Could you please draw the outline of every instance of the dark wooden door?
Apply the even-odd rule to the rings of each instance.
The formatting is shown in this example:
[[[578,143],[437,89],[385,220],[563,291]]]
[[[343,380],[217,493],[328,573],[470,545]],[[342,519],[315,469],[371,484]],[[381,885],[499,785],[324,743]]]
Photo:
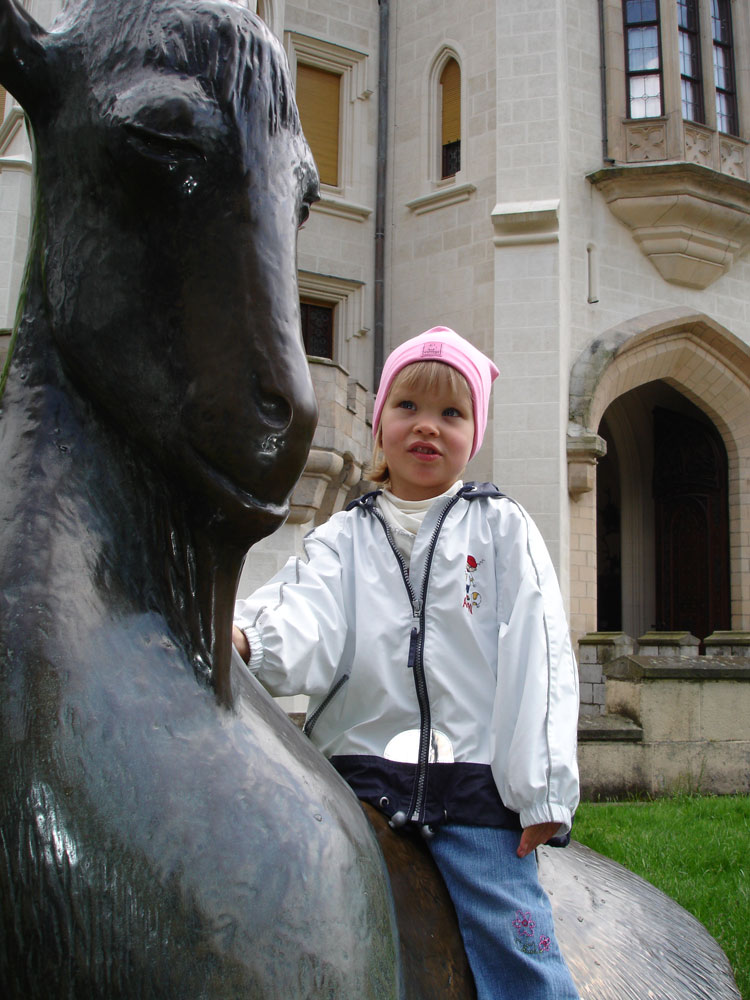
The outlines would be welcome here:
[[[726,451],[718,433],[712,426],[670,410],[654,408],[654,467],[653,488],[655,507],[656,565],[656,627],[661,630],[687,630],[702,640],[716,629],[730,629],[727,470]]]

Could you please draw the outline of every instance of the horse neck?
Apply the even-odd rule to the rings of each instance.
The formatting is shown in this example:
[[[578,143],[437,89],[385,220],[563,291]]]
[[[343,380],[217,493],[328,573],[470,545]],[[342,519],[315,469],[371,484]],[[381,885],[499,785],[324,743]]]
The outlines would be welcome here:
[[[76,615],[78,607],[94,608],[101,627],[124,628],[144,613],[162,618],[167,636],[177,645],[199,680],[212,685],[221,703],[232,704],[229,676],[232,607],[243,554],[216,537],[186,488],[163,474],[151,457],[114,427],[76,390],[62,368],[48,330],[38,320],[22,321],[14,362],[0,407],[0,467],[3,471],[3,489],[0,495],[0,589],[24,589],[25,599],[44,602],[45,596],[66,587],[67,614]]]

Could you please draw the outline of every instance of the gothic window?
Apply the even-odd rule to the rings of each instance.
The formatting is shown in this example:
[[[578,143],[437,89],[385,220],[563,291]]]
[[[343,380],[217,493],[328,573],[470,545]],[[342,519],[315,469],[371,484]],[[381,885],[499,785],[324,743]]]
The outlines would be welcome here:
[[[660,47],[660,25],[658,0],[624,0],[623,9],[626,52],[626,68],[629,118],[636,119],[658,117],[663,113],[662,93],[663,87]]]
[[[608,0],[601,7],[604,48],[605,158],[616,163],[689,162],[750,183],[750,96],[742,91],[750,57],[750,23],[747,4],[731,0]]]
[[[682,114],[683,119],[700,123],[704,122],[699,21],[698,12],[698,0],[678,0],[677,4]]]
[[[722,132],[734,135],[739,135],[731,19],[730,0],[711,0],[711,18],[712,26],[714,79],[716,94],[716,107],[717,129]]]
[[[445,65],[440,75],[439,82],[441,95],[441,178],[451,177],[460,171],[461,164],[461,78],[460,69],[456,60],[451,58]]]

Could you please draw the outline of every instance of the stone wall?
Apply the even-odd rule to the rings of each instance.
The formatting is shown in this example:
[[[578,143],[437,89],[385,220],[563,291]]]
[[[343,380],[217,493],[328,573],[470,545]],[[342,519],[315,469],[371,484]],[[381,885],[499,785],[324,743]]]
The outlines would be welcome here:
[[[605,716],[583,716],[578,754],[584,798],[617,797],[637,793],[657,795],[682,791],[718,794],[750,793],[750,662],[748,633],[723,632],[708,638],[706,655],[698,655],[698,640],[683,634],[653,633],[644,638],[638,653],[627,653],[613,658],[603,667],[606,689]],[[615,640],[598,644],[600,649],[614,650]],[[619,639],[621,648],[627,647],[626,637]],[[594,641],[586,649],[598,648]]]

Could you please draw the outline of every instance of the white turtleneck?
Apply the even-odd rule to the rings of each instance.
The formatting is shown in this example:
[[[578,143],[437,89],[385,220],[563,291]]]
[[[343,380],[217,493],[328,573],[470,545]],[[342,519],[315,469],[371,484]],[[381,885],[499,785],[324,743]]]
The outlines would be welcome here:
[[[445,500],[454,495],[463,486],[463,481],[459,480],[446,491],[438,496],[416,501],[403,500],[385,489],[377,498],[376,502],[390,529],[395,543],[405,560],[408,569],[415,538],[427,512],[435,502]]]

